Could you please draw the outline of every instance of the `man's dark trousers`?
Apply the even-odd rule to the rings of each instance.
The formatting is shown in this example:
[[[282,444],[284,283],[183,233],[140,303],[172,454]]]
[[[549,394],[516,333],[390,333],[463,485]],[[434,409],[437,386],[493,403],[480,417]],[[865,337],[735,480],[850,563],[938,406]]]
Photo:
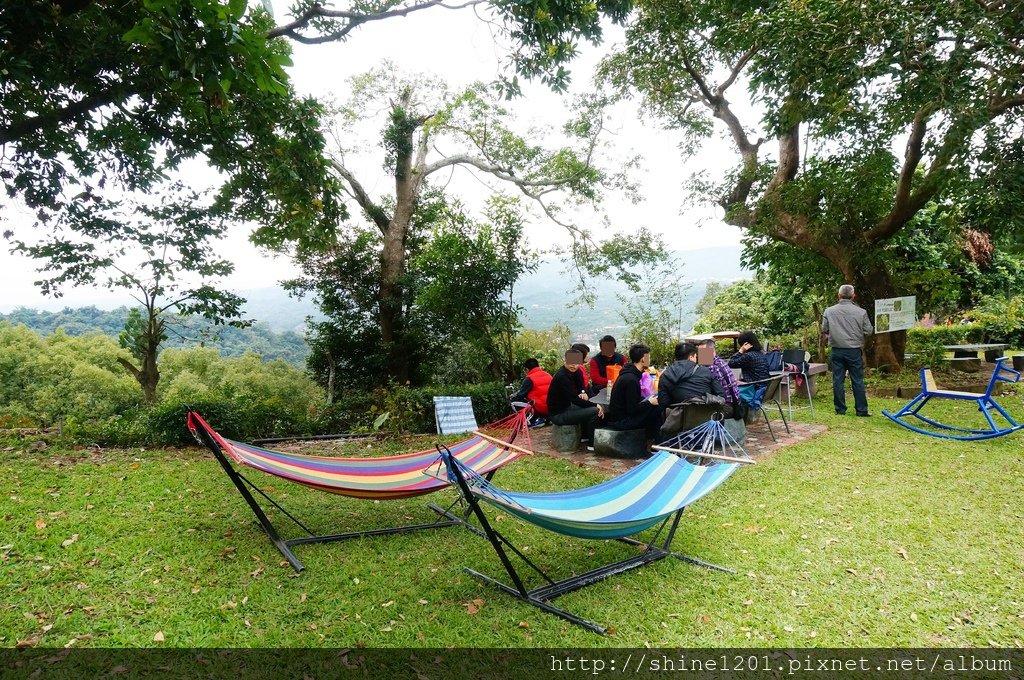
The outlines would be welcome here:
[[[847,408],[844,391],[846,374],[849,371],[854,397],[856,414],[868,414],[868,406],[864,384],[864,369],[861,348],[838,348],[832,347],[831,354],[833,377],[834,405],[837,413],[842,414],[846,412]]]

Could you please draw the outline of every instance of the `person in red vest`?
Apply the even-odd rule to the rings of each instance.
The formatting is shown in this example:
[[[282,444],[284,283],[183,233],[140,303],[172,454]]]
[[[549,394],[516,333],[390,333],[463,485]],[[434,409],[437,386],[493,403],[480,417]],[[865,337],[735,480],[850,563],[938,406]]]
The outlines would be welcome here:
[[[589,375],[594,393],[606,387],[608,383],[607,370],[608,365],[625,366],[627,362],[624,356],[616,351],[617,343],[614,337],[610,335],[606,335],[599,340],[600,352],[589,361]]]
[[[541,367],[537,359],[529,358],[524,363],[524,367],[527,372],[519,391],[510,398],[512,402],[532,402],[534,413],[533,425],[543,424],[548,415],[547,398],[552,376]]]

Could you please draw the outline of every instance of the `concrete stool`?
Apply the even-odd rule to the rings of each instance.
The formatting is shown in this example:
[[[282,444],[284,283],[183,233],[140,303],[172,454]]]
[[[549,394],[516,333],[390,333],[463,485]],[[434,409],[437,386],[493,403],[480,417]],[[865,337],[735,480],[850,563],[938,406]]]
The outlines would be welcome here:
[[[594,442],[595,453],[602,455],[629,458],[640,458],[645,456],[647,452],[646,441],[646,431],[642,429],[621,431],[603,428],[595,429]]]
[[[552,424],[552,441],[556,450],[560,452],[574,452],[579,449],[581,436],[580,424],[570,425],[564,425]]]
[[[724,418],[722,422],[724,428],[736,442],[736,443],[741,445],[744,443],[746,435],[746,425],[743,419]]]

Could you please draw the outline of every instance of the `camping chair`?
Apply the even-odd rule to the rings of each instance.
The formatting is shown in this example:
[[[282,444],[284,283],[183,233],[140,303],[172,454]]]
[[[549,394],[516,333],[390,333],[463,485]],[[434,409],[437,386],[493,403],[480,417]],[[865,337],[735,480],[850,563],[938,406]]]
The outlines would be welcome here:
[[[433,400],[435,409],[435,420],[438,433],[442,435],[457,434],[474,431],[478,429],[470,397],[435,396]]]
[[[309,488],[349,497],[382,500],[410,498],[447,488],[448,484],[425,472],[438,461],[436,450],[372,458],[347,458],[314,456],[277,452],[221,437],[196,411],[189,410],[187,424],[194,436],[211,450],[223,469],[251,509],[269,538],[298,573],[304,568],[290,548],[295,545],[332,542],[350,538],[408,532],[416,530],[466,524],[470,512],[461,517],[450,512],[458,500],[445,510],[431,503],[429,508],[439,515],[436,522],[318,536],[234,467],[230,462],[252,468]],[[489,479],[496,470],[530,451],[525,411],[514,414],[487,426],[492,434],[474,431],[472,437],[451,445],[452,455],[474,473]],[[308,535],[287,540],[282,539],[252,492],[274,506]],[[525,442],[526,448],[516,445],[514,441]]]
[[[438,445],[444,466],[437,475],[457,487],[475,515],[514,585],[508,585],[467,567],[467,573],[535,607],[602,634],[605,628],[551,604],[551,600],[613,576],[670,556],[706,568],[735,574],[733,570],[673,552],[671,545],[684,509],[722,484],[741,464],[754,462],[746,458],[703,451],[677,450],[680,455],[694,457],[703,464],[693,464],[667,450],[660,451],[636,467],[611,480],[580,490],[551,493],[520,493],[504,491],[469,469],[444,447]],[[644,549],[638,554],[559,581],[553,580],[490,523],[482,509],[480,499],[503,512],[535,525],[563,535],[586,539],[615,539]],[[543,578],[547,584],[529,590],[510,559],[511,552]],[[657,526],[654,536],[648,543],[629,536]],[[665,539],[657,542],[664,530]]]
[[[755,393],[759,395],[754,402],[749,403],[750,409],[748,413],[748,425],[757,419],[758,412],[762,415],[774,442],[778,442],[771,425],[764,405],[769,402],[775,403],[787,433],[791,433],[779,399],[780,385],[786,374],[779,374],[769,378],[757,381],[746,382],[744,385],[764,386],[763,390],[757,389]]]
[[[996,358],[994,370],[984,394],[938,389],[930,369],[921,368],[922,391],[895,414],[882,410],[882,414],[894,422],[913,431],[933,437],[966,441],[979,440],[1002,436],[1020,430],[1024,425],[1016,422],[991,396],[996,384],[1000,381],[1013,383],[1020,381],[1021,373],[1006,366],[1007,357]],[[961,428],[947,425],[921,415],[920,411],[932,398],[973,401],[984,416],[989,427],[980,429]],[[904,418],[915,418],[925,424],[940,429],[939,433],[916,426]],[[993,418],[991,411],[997,412],[1009,425],[1000,427]]]
[[[805,388],[809,403],[810,414],[813,418],[814,413],[813,400],[810,388],[810,381],[808,371],[809,366],[807,359],[808,355],[806,351],[802,349],[787,349],[782,352],[783,365],[791,364],[797,367],[797,371],[791,372],[787,372],[787,379],[789,386],[787,393],[787,398],[790,418],[792,419],[792,407],[791,403],[792,389],[792,379],[794,375],[799,376],[798,384],[802,383]]]

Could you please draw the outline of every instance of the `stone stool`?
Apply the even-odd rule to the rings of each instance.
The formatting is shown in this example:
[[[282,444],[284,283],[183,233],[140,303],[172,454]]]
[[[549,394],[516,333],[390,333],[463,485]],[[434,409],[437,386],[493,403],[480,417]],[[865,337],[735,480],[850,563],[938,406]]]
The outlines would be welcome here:
[[[743,445],[746,435],[746,425],[743,419],[724,418],[722,422],[724,428],[735,441],[738,444]]]
[[[556,450],[560,452],[574,452],[579,449],[581,437],[581,429],[579,424],[571,425],[562,425],[552,424],[552,441]]]
[[[647,454],[646,433],[644,429],[618,431],[610,429],[600,428],[595,430],[594,441],[595,453],[600,455],[631,458],[642,458]]]

